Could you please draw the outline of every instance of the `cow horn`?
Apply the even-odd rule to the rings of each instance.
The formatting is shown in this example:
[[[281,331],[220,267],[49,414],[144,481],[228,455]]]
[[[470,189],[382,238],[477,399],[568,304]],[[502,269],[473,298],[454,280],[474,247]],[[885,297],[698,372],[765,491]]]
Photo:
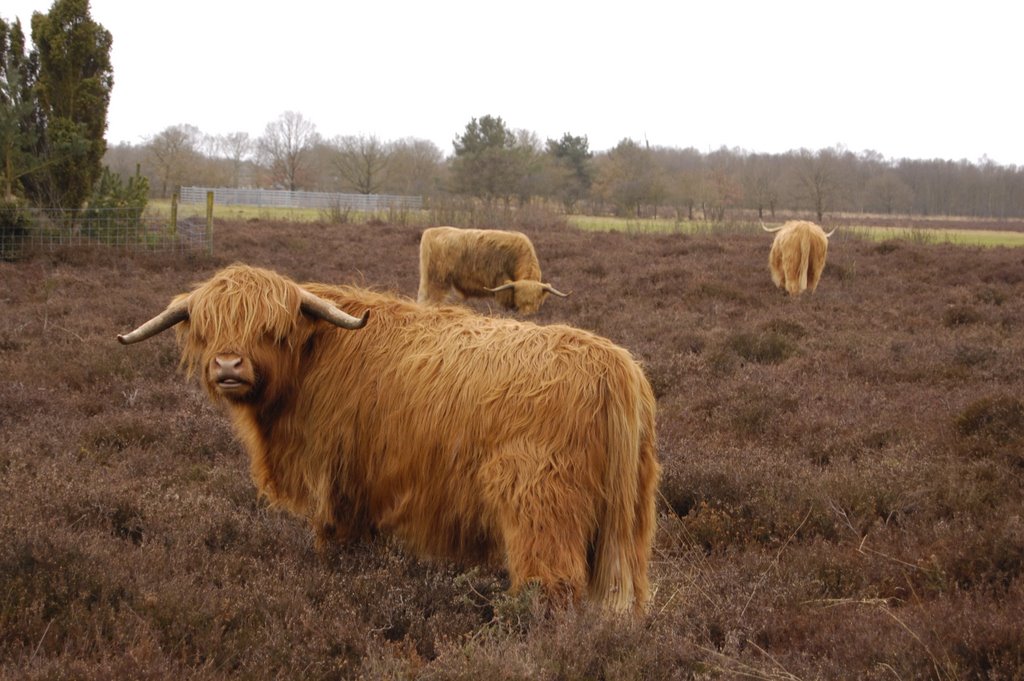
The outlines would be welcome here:
[[[161,313],[127,334],[120,334],[116,337],[120,343],[126,345],[145,340],[172,327],[177,324],[189,318],[187,298],[170,305]]]
[[[513,282],[509,282],[501,285],[497,287],[493,288],[484,287],[487,291],[495,293],[506,290],[514,288],[515,284]]]
[[[571,293],[564,293],[559,291],[549,284],[543,284],[543,290],[560,297],[568,297]]]
[[[833,228],[830,232],[829,232],[825,234],[826,238],[828,238],[830,237],[837,231],[838,227]]]
[[[763,230],[767,232],[772,233],[779,231],[782,227],[781,225],[774,228],[768,228],[761,220],[760,224]]]
[[[301,310],[311,316],[331,323],[339,327],[352,330],[362,328],[367,322],[370,313],[367,309],[361,317],[355,317],[341,310],[332,303],[301,288]]]

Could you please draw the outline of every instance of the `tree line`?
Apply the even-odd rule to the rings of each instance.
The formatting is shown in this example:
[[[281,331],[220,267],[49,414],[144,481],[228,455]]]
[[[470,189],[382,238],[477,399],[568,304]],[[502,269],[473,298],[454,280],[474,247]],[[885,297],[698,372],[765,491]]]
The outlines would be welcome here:
[[[180,185],[242,186],[354,193],[410,194],[431,197],[458,195],[510,206],[539,201],[555,202],[568,213],[614,214],[635,217],[672,216],[682,219],[723,220],[736,210],[755,211],[761,218],[771,218],[778,211],[806,211],[823,221],[828,214],[843,212],[894,215],[955,215],[985,218],[1024,218],[1024,168],[1000,165],[991,161],[890,159],[871,151],[856,153],[843,147],[764,154],[729,147],[710,151],[654,146],[627,138],[603,153],[590,150],[587,136],[566,133],[559,139],[540,140],[533,132],[509,127],[499,115],[474,118],[454,138],[448,154],[428,140],[410,138],[386,142],[373,135],[323,137],[303,114],[287,110],[257,138],[243,132],[211,137],[192,125],[173,125],[138,145],[122,144],[109,148],[104,162],[123,174],[141,166],[155,197],[167,197]]]
[[[303,114],[288,110],[269,123],[260,137],[243,132],[209,136],[190,124],[173,125],[138,144],[108,145],[105,139],[107,109],[113,82],[109,32],[89,18],[89,0],[55,0],[49,12],[32,14],[32,50],[28,51],[20,20],[9,24],[0,17],[0,179],[5,197],[18,196],[39,205],[79,209],[85,205],[135,203],[146,197],[167,198],[182,185],[276,188],[317,191],[415,195],[429,197],[463,196],[508,206],[544,202],[558,205],[566,212],[646,217],[671,215],[681,219],[723,220],[737,210],[754,211],[764,219],[778,212],[807,211],[823,221],[826,215],[841,212],[898,215],[955,215],[985,218],[1024,218],[1024,168],[999,165],[991,161],[888,159],[873,151],[856,153],[843,147],[765,154],[734,148],[703,151],[655,146],[625,138],[612,149],[594,153],[586,136],[566,133],[559,139],[541,140],[534,132],[510,127],[500,116],[487,115],[471,119],[454,137],[448,153],[430,141],[414,138],[386,141],[372,135],[324,137]]]

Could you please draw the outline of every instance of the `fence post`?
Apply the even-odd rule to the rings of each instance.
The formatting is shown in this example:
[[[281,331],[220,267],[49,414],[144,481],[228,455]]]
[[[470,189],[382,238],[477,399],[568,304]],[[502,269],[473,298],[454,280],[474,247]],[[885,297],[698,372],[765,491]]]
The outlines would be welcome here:
[[[176,239],[177,235],[177,212],[179,196],[178,192],[172,193],[171,205],[170,228],[172,236]]]
[[[213,217],[214,195],[214,191],[208,190],[206,196],[206,226],[207,232],[208,254],[212,256],[213,252]]]

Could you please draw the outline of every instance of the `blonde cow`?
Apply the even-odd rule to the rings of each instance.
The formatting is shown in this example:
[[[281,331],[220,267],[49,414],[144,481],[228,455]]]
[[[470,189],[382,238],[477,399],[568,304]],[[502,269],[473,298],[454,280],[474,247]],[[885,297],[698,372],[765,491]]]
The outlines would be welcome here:
[[[527,236],[519,232],[497,230],[467,229],[442,226],[423,230],[420,244],[420,278],[418,302],[428,304],[443,304],[453,291],[461,298],[494,298],[502,307],[527,315],[535,314],[549,293],[563,298],[568,295],[541,281],[541,272],[535,249]]]
[[[655,397],[641,367],[626,350],[599,336],[563,325],[540,326],[518,320],[487,318],[454,306],[426,307],[409,300],[356,287],[297,282],[271,271],[235,264],[176,298],[159,315],[118,339],[128,345],[176,327],[183,361],[212,399],[223,404],[249,456],[256,487],[274,504],[309,520],[319,546],[388,534],[402,539],[416,554],[506,565],[513,590],[535,581],[556,601],[591,599],[611,610],[642,610],[649,597],[648,566],[656,524],[655,499],[660,467],[655,452]]]
[[[828,246],[828,239],[834,232],[825,233],[818,225],[808,221],[788,221],[779,227],[769,228],[762,223],[762,227],[765,231],[776,234],[769,254],[769,265],[772,279],[776,286],[787,290],[790,295],[798,295],[808,289],[813,293],[817,287],[825,265]]]

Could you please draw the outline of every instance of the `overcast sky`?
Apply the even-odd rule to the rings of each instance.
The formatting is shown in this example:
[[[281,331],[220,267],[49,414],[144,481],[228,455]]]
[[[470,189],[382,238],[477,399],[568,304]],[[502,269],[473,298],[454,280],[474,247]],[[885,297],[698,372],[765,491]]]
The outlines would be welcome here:
[[[543,141],[567,133],[588,137],[592,151],[609,150],[625,137],[656,146],[710,150],[723,146],[767,153],[841,146],[856,152],[872,150],[887,158],[990,160],[1024,167],[1024,93],[1021,88],[1024,10],[1009,0],[975,0],[971,2],[865,0],[855,3],[777,0],[694,2],[639,0],[611,3],[521,0],[515,3],[374,0],[366,2],[189,0],[161,3],[91,0],[91,16],[113,34],[112,60],[115,82],[108,114],[108,143],[140,143],[172,125],[189,124],[210,135],[246,131],[256,138],[286,110],[301,113],[323,136],[362,135],[389,141],[410,137],[432,140],[446,156],[472,117],[500,116],[510,128],[531,130]],[[50,0],[2,0],[0,15],[9,22],[19,17],[29,34],[32,11],[49,11]]]

